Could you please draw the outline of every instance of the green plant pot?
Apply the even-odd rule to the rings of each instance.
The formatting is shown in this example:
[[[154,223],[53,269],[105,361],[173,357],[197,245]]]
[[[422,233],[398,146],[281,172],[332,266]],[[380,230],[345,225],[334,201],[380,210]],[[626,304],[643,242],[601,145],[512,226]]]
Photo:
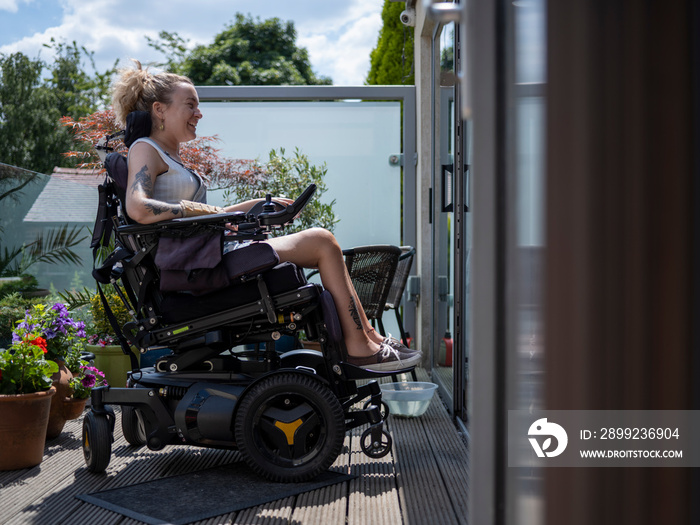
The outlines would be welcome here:
[[[105,346],[93,345],[86,345],[86,350],[95,355],[94,363],[96,368],[104,373],[108,384],[113,387],[125,387],[128,371],[132,370],[130,358],[123,353],[121,346],[117,345],[109,345]],[[140,355],[132,346],[132,349],[139,360]]]

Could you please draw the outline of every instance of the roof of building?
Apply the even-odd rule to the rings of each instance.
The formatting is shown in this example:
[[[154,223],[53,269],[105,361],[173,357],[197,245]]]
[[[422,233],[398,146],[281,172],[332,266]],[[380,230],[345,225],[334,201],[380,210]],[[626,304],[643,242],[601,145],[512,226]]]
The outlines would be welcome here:
[[[90,223],[94,222],[97,211],[98,192],[97,187],[103,180],[97,170],[92,170],[73,168],[60,168],[56,167],[53,172],[47,184],[39,195],[24,219],[25,222],[69,222]]]

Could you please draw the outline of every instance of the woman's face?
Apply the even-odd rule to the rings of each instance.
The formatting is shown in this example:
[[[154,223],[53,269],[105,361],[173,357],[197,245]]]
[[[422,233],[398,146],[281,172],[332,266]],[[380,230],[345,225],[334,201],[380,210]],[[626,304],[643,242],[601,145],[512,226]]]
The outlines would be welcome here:
[[[196,129],[198,122],[202,117],[202,113],[199,109],[199,101],[197,93],[193,85],[186,83],[179,83],[173,92],[170,104],[161,106],[161,117],[164,128],[164,132],[170,135],[180,143],[185,142],[196,138]]]

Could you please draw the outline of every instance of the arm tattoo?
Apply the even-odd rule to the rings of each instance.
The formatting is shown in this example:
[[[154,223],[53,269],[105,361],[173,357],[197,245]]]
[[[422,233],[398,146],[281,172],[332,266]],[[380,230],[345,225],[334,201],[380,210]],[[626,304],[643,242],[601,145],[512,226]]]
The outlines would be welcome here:
[[[352,318],[355,323],[358,330],[363,330],[362,325],[360,319],[359,313],[355,302],[353,297],[351,295],[351,298],[348,310]]]
[[[146,165],[144,165],[139,172],[135,174],[133,182],[131,188],[132,195],[139,191],[143,192],[144,196],[148,198],[152,198],[153,194],[153,182],[148,172],[148,169]]]
[[[140,191],[145,199],[144,206],[155,216],[169,212],[176,217],[182,215],[182,208],[178,205],[171,205],[152,199],[154,188],[153,181],[149,174],[147,165],[144,165],[134,177],[134,180],[131,186],[131,192],[133,196]]]
[[[157,216],[162,213],[166,213],[169,211],[172,215],[176,216],[180,216],[182,211],[181,207],[178,205],[171,205],[163,204],[156,202],[146,202],[145,205],[148,210],[154,215]]]

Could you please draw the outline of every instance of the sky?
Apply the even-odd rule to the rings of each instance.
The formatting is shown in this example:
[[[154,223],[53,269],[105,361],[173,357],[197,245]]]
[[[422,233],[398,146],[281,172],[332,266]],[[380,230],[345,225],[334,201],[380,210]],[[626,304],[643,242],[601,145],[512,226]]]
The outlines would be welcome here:
[[[369,54],[376,44],[381,24],[382,0],[91,0],[0,0],[0,54],[21,52],[32,58],[40,57],[50,62],[52,58],[51,51],[45,47],[51,40],[73,42],[93,52],[98,72],[108,70],[118,58],[121,66],[128,66],[132,57],[144,63],[164,61],[163,55],[148,46],[146,36],[156,39],[160,31],[176,32],[191,45],[212,43],[214,36],[232,22],[237,12],[263,20],[276,17],[283,21],[293,21],[297,32],[297,45],[308,49],[312,70],[317,74],[330,77],[335,85],[363,85],[369,69]]]

